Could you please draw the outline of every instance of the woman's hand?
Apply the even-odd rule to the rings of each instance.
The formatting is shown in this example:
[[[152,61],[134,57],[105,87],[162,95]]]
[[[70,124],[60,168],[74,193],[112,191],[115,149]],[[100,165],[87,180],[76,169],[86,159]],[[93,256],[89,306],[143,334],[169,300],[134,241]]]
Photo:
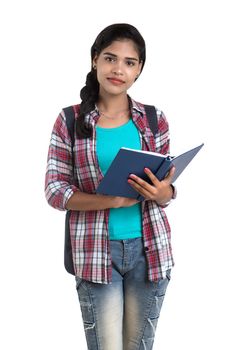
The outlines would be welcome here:
[[[147,168],[143,169],[149,178],[151,180],[152,184],[150,184],[139,177],[133,174],[129,175],[128,183],[140,194],[146,199],[144,200],[152,200],[156,201],[158,205],[163,205],[168,202],[172,198],[173,192],[172,186],[170,185],[174,174],[175,172],[175,167],[173,167],[169,172],[167,176],[161,181],[159,181],[155,175]]]

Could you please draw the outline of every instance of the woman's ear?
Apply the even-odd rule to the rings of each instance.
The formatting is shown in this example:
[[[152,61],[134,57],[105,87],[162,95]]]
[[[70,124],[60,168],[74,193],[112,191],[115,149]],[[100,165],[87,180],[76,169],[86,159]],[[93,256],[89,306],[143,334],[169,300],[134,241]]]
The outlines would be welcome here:
[[[92,61],[92,67],[95,71],[96,69],[98,56],[96,54]]]
[[[139,65],[138,69],[138,73],[136,74],[135,81],[137,80],[141,73],[142,66],[142,62],[140,62]]]
[[[141,61],[139,64],[139,70],[137,76],[139,76],[141,74],[143,62]]]

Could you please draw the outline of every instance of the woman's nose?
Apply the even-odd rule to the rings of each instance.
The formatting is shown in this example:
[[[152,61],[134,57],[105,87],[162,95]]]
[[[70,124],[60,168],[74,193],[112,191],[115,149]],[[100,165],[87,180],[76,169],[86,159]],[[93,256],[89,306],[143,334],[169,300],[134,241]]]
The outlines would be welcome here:
[[[112,68],[112,73],[116,74],[117,75],[123,75],[123,70],[122,63],[119,61],[115,62],[115,63]]]

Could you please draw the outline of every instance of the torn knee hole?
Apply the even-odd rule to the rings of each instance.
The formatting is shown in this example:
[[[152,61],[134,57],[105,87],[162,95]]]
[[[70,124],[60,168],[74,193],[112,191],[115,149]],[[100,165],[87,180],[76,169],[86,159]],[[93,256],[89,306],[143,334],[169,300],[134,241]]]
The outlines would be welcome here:
[[[92,323],[85,323],[84,326],[84,330],[87,331],[93,329],[94,329],[95,325],[95,323],[90,324]]]

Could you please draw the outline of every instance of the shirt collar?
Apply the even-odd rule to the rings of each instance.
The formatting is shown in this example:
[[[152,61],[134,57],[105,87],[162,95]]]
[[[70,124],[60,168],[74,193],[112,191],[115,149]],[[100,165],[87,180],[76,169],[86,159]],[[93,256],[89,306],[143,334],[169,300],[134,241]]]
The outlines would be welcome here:
[[[132,109],[137,111],[140,112],[141,116],[143,116],[145,112],[143,105],[144,104],[142,104],[138,102],[137,102],[129,96],[128,96],[130,104],[130,106]]]
[[[133,112],[135,111],[140,113],[140,117],[143,117],[145,113],[144,107],[142,103],[137,102],[128,95],[128,97],[130,108],[132,111]],[[87,113],[86,120],[87,122],[92,124],[96,124],[99,118],[100,117],[99,112],[97,105],[96,104],[94,110],[92,110],[88,115]]]

